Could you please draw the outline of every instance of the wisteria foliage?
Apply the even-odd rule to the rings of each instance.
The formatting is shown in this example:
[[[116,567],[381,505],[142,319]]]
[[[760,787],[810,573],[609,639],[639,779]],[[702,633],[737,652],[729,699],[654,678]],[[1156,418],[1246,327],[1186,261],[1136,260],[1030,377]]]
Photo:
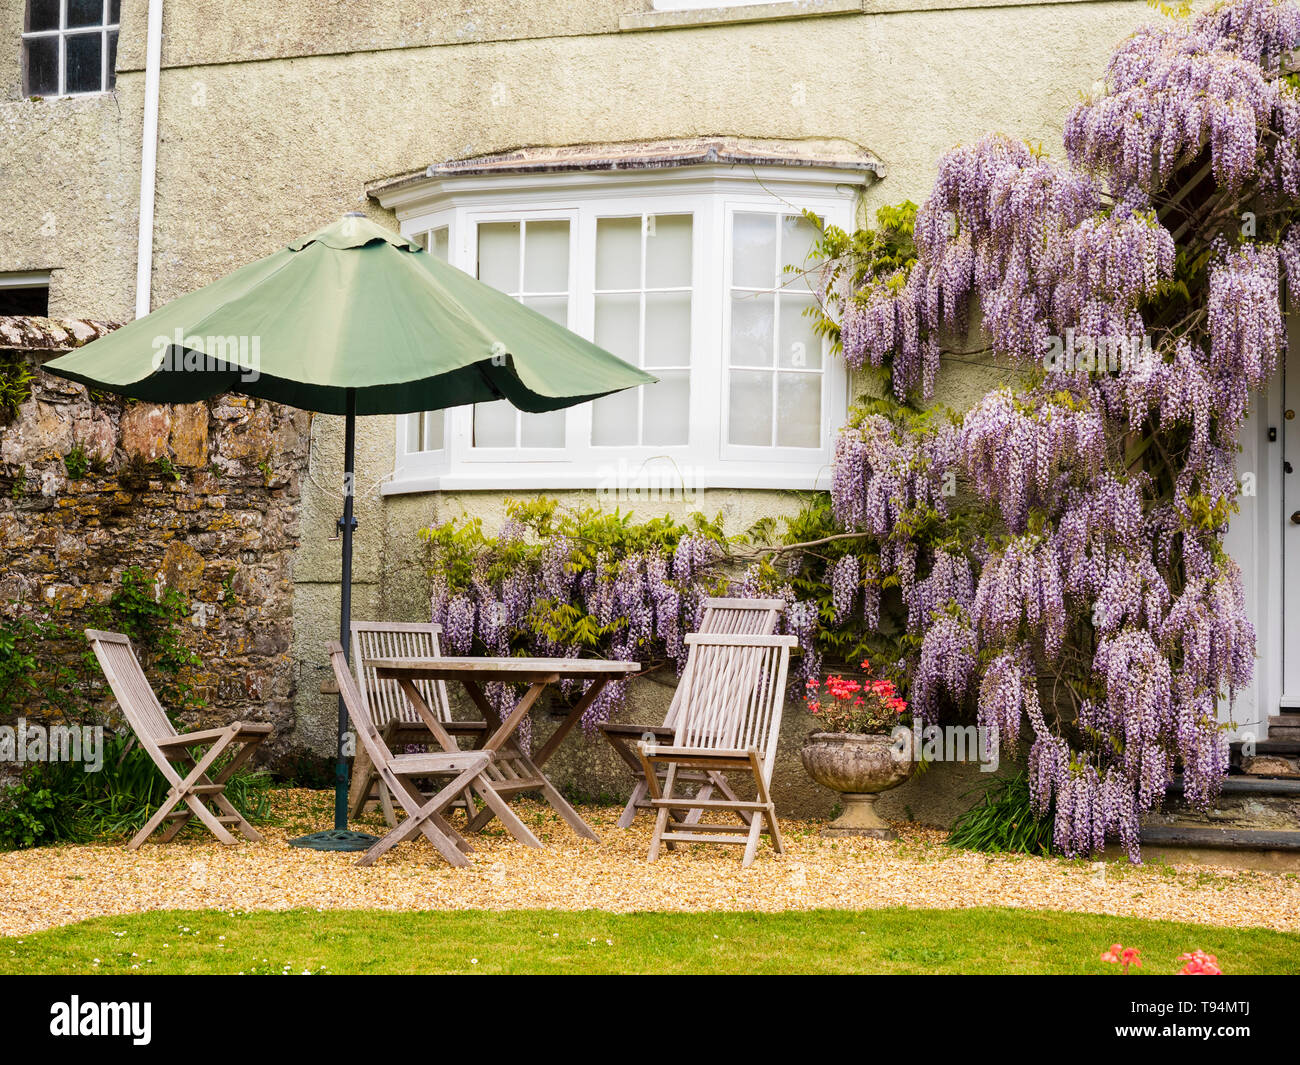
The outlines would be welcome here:
[[[1007,751],[1027,736],[1032,798],[1039,813],[1054,811],[1054,843],[1066,855],[1090,854],[1114,838],[1138,861],[1138,820],[1161,802],[1176,771],[1193,803],[1211,803],[1227,770],[1228,747],[1215,707],[1251,681],[1255,646],[1238,571],[1221,544],[1238,496],[1235,442],[1253,392],[1268,385],[1285,345],[1280,279],[1300,280],[1300,95],[1283,59],[1300,44],[1300,5],[1276,0],[1239,0],[1142,30],[1118,46],[1099,89],[1067,116],[1064,165],[1002,134],[944,155],[932,193],[915,214],[915,261],[879,269],[827,270],[829,315],[850,365],[886,370],[895,413],[876,403],[839,437],[832,490],[836,518],[862,533],[875,570],[867,574],[845,559],[835,565],[835,614],[846,616],[852,599],[897,586],[913,711],[922,718],[969,706]],[[1024,384],[993,389],[957,425],[918,422],[911,412],[929,405],[943,352],[968,346],[974,309],[987,356],[1019,368]],[[966,501],[958,508],[950,488],[955,471]],[[1195,209],[1178,199],[1199,182]],[[980,517],[955,530],[959,511]]]
[[[1300,5],[1290,0],[1239,0],[1139,31],[1117,48],[1098,90],[1067,115],[1064,164],[1006,135],[993,135],[943,156],[931,195],[921,206],[881,210],[881,230],[827,236],[823,326],[851,364],[885,379],[885,395],[862,405],[837,438],[829,501],[766,556],[733,552],[718,523],[630,525],[624,518],[559,521],[551,504],[517,505],[499,539],[455,522],[429,530],[434,613],[453,652],[593,654],[683,665],[683,635],[697,625],[706,594],[779,596],[787,601],[784,624],[801,642],[795,685],[819,678],[827,656],[854,663],[866,652],[856,632],[888,633],[896,659],[886,664],[923,722],[970,711],[1007,753],[1025,746],[1033,804],[1053,819],[1055,846],[1066,855],[1089,854],[1114,839],[1139,861],[1139,819],[1161,802],[1176,771],[1191,802],[1212,803],[1227,769],[1228,747],[1215,707],[1251,681],[1255,645],[1238,570],[1221,545],[1237,499],[1236,440],[1253,392],[1267,386],[1286,343],[1279,284],[1300,281],[1300,96],[1283,60],[1300,44]],[[995,388],[959,417],[932,403],[944,353],[971,354],[972,337],[1022,384]],[[610,684],[584,718],[590,727],[623,705],[625,685]],[[489,695],[504,710],[515,693],[495,687]]]

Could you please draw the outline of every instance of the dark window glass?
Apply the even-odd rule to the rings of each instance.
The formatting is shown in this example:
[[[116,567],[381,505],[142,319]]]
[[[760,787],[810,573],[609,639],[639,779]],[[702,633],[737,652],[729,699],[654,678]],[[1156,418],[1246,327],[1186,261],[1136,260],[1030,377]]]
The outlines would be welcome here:
[[[113,31],[108,34],[108,54],[106,70],[107,72],[107,82],[106,89],[111,89],[115,83],[115,68],[118,38],[118,31]]]
[[[25,94],[29,96],[53,96],[58,94],[58,56],[59,38],[54,36],[46,38],[37,38],[24,41]]]
[[[103,25],[103,5],[102,0],[67,0],[67,28],[73,28]]]
[[[48,287],[11,288],[0,287],[0,315],[35,316],[48,316]]]
[[[120,16],[121,0],[111,0],[110,6],[109,21],[110,24],[116,24],[120,23]]]
[[[27,7],[27,16],[25,26],[25,31],[33,31],[54,30],[59,28],[60,0],[29,0]]]
[[[101,58],[102,41],[100,33],[70,35],[65,38],[65,92],[70,94],[103,91],[102,79]]]

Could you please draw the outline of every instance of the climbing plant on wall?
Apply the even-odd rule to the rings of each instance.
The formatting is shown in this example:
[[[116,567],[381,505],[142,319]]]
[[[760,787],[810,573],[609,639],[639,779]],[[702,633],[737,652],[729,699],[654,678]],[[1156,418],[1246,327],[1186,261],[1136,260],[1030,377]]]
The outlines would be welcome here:
[[[823,248],[838,260],[827,275],[827,324],[851,365],[875,369],[889,397],[861,410],[839,439],[832,496],[836,519],[871,538],[860,572],[845,562],[843,598],[860,597],[872,613],[883,577],[896,577],[914,646],[908,661],[913,709],[925,717],[955,703],[973,702],[980,723],[1013,749],[1027,720],[1031,795],[1037,811],[1055,810],[1054,844],[1066,854],[1090,853],[1115,836],[1137,859],[1139,817],[1160,802],[1177,767],[1191,802],[1208,806],[1227,770],[1228,748],[1215,706],[1251,680],[1255,647],[1238,568],[1222,547],[1228,521],[1238,508],[1237,439],[1252,393],[1267,385],[1286,342],[1280,286],[1300,265],[1300,96],[1286,60],[1300,41],[1300,7],[1271,0],[1236,0],[1195,17],[1185,15],[1136,32],[1112,57],[1101,88],[1067,116],[1065,164],[1006,136],[992,136],[944,156],[931,197],[913,214],[883,220],[882,231],[910,237],[915,254],[893,262],[863,238],[828,232]],[[1019,373],[1019,383],[994,388],[959,419],[918,415],[932,398],[942,356],[998,360]],[[983,519],[958,529],[966,495]],[[967,340],[976,311],[979,340]]]
[[[1253,392],[1267,385],[1286,342],[1280,283],[1300,279],[1300,82],[1287,63],[1300,42],[1300,5],[1276,0],[1235,0],[1194,16],[1181,9],[1120,44],[1097,91],[1067,115],[1064,162],[1002,134],[945,154],[927,201],[883,209],[870,230],[825,230],[818,247],[821,331],[876,387],[838,436],[830,493],[784,524],[764,521],[740,538],[727,539],[716,524],[604,527],[590,514],[560,527],[555,510],[516,510],[502,539],[456,523],[429,532],[435,613],[454,649],[488,648],[675,658],[705,589],[728,583],[742,594],[781,594],[802,649],[800,675],[882,652],[920,720],[967,710],[1010,753],[1027,727],[1030,798],[1037,813],[1054,812],[1054,845],[1068,856],[1095,851],[1115,837],[1137,861],[1139,818],[1161,801],[1177,769],[1190,802],[1208,806],[1227,772],[1228,744],[1215,707],[1251,681],[1255,646],[1238,568],[1222,547],[1229,519],[1239,506],[1235,443]],[[935,402],[941,367],[972,360],[999,366],[1002,381],[961,415]],[[593,716],[607,716],[623,697],[613,686]]]

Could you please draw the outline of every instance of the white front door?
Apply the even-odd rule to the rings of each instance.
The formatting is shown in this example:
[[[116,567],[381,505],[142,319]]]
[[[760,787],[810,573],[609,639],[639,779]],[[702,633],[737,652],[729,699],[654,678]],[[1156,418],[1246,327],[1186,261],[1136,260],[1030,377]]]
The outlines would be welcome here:
[[[1268,717],[1277,714],[1279,705],[1300,705],[1300,524],[1291,523],[1290,516],[1300,510],[1300,314],[1288,315],[1290,352],[1268,389],[1255,397],[1239,437],[1238,467],[1240,482],[1239,507],[1225,539],[1225,547],[1241,568],[1249,615],[1257,636],[1257,656],[1252,684],[1237,695],[1231,706],[1220,705],[1220,717],[1233,725],[1234,738],[1266,738]],[[1294,472],[1286,473],[1288,461]]]
[[[1282,374],[1282,399],[1279,432],[1281,437],[1282,503],[1280,518],[1282,579],[1278,582],[1281,587],[1282,636],[1280,649],[1281,665],[1281,688],[1278,705],[1300,708],[1300,346],[1292,340],[1290,356]]]

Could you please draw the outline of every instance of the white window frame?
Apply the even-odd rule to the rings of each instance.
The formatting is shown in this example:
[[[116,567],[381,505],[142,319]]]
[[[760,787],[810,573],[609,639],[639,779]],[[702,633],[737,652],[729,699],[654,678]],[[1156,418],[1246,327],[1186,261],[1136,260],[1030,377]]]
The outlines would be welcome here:
[[[47,314],[50,284],[52,273],[48,270],[0,273],[0,289],[46,289]]]
[[[476,273],[478,223],[564,217],[571,219],[569,328],[586,337],[593,336],[596,219],[610,216],[691,214],[693,218],[693,297],[689,443],[681,446],[592,446],[590,405],[569,408],[566,414],[566,445],[563,449],[473,448],[471,406],[446,411],[444,448],[413,453],[406,452],[406,415],[397,417],[394,476],[383,486],[384,495],[427,491],[607,489],[643,481],[666,489],[675,481],[690,492],[708,488],[827,489],[835,434],[847,415],[848,373],[842,359],[823,351],[821,441],[817,449],[745,447],[727,444],[727,352],[730,294],[730,218],[739,210],[793,215],[806,208],[832,224],[851,230],[862,173],[824,166],[744,166],[722,164],[639,171],[456,175],[412,182],[377,194],[381,204],[396,211],[402,233],[414,239],[447,225],[449,262],[471,274]]]
[[[111,91],[110,80],[116,72],[108,67],[109,33],[118,33],[120,47],[120,22],[109,22],[112,0],[101,0],[101,23],[77,27],[67,27],[68,0],[59,0],[59,25],[56,29],[37,31],[24,31],[21,36],[24,45],[30,41],[55,37],[57,44],[58,78],[58,90],[55,95],[41,97],[47,99],[101,95]],[[98,31],[100,36],[101,50],[100,88],[84,92],[70,93],[66,91],[66,43],[64,39],[68,37],[88,35]],[[29,0],[23,0],[25,22]],[[23,69],[24,91],[26,91],[26,73]],[[25,48],[22,62],[26,63]]]

